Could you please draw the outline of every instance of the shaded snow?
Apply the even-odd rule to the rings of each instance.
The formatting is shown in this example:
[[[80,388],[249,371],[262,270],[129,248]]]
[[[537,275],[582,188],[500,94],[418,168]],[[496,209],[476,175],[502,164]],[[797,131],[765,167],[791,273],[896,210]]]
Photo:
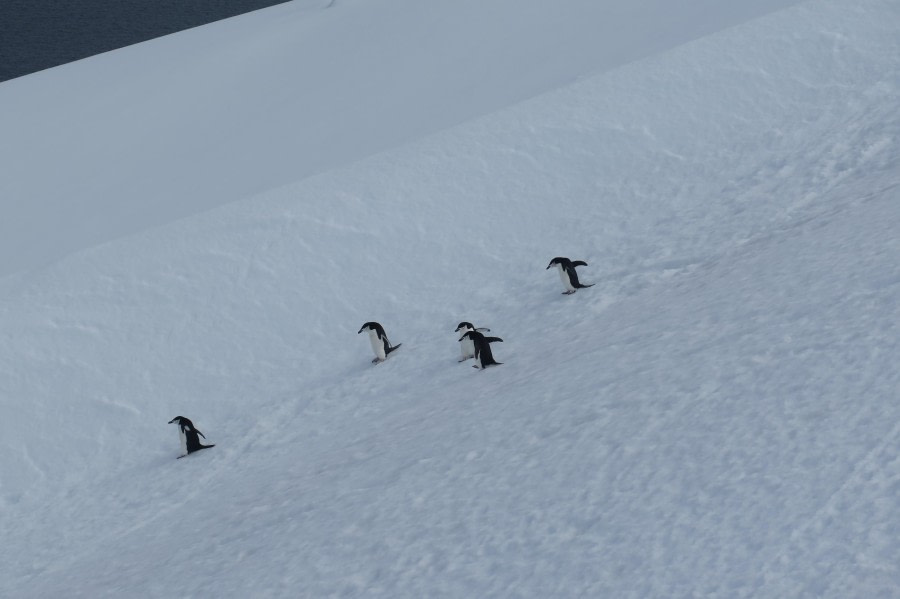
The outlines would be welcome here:
[[[900,11],[895,1],[863,0],[802,4],[567,86],[433,135],[229,205],[78,253],[47,267],[0,279],[0,379],[3,555],[0,594],[16,596],[481,596],[892,596],[900,592],[898,355],[900,223]],[[505,339],[493,347],[501,366],[481,373],[457,361],[456,323],[467,319]],[[177,434],[167,420],[188,415],[216,448],[177,462]],[[567,297],[547,261],[558,254],[589,262],[578,274],[596,286]],[[401,349],[377,367],[359,325],[378,319]]]

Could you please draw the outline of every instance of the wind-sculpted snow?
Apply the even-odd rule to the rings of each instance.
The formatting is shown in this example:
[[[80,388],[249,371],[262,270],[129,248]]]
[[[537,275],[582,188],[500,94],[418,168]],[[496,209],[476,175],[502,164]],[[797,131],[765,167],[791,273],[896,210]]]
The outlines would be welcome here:
[[[177,596],[228,597],[456,597],[891,596],[900,593],[899,406],[900,238],[900,11],[893,1],[809,2],[562,88],[403,146],[229,205],[67,257],[51,267],[0,279],[0,482],[0,595],[20,597]],[[458,361],[456,325],[463,319],[491,329],[500,366],[479,372]],[[181,460],[171,418],[188,416],[216,447]],[[555,255],[585,260],[578,275],[595,286],[563,297],[557,274],[544,268]],[[402,349],[377,366],[359,324],[378,320]]]

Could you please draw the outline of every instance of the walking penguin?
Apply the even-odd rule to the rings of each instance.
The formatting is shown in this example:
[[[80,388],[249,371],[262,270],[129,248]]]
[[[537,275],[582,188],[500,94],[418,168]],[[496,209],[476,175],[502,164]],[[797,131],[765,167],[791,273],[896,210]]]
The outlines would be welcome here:
[[[587,266],[587,263],[583,261],[573,261],[564,257],[554,257],[547,266],[547,270],[556,264],[561,280],[566,290],[563,294],[568,295],[574,293],[577,289],[590,287],[594,284],[587,285],[580,283],[575,267],[580,266]]]
[[[503,340],[497,337],[485,337],[480,331],[472,329],[464,333],[460,340],[467,339],[473,343],[474,349],[474,356],[476,364],[472,366],[483,370],[489,366],[498,365],[502,364],[494,360],[490,347],[490,343],[495,342],[502,342]]]
[[[206,438],[200,431],[195,428],[191,420],[182,416],[177,416],[168,422],[178,424],[182,447],[184,454],[178,457],[179,459],[191,453],[204,449],[214,447],[214,444],[208,445],[204,445],[200,443],[199,437]]]
[[[459,362],[475,357],[475,348],[474,343],[470,338],[462,337],[459,341],[461,356]],[[469,331],[490,332],[490,329],[486,328],[477,328],[469,322],[465,321],[459,323],[459,324],[455,331],[464,333]]]
[[[388,355],[403,344],[391,345],[382,326],[377,322],[367,322],[359,329],[358,335],[364,331],[368,331],[371,344],[375,357],[372,361],[374,363],[379,363],[385,360]]]

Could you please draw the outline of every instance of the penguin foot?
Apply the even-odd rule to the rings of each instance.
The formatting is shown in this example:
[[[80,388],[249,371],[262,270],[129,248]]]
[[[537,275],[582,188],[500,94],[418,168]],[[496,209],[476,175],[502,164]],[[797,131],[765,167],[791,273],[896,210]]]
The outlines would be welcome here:
[[[570,295],[575,293],[575,291],[574,290],[570,291],[562,292],[563,295]]]
[[[488,364],[490,365],[480,367],[476,365],[473,365],[473,368],[476,368],[483,372],[484,371],[485,371],[487,367],[493,367],[498,365],[502,365],[504,363],[495,362],[491,364]]]
[[[373,364],[375,364],[385,361],[376,357],[372,361]]]

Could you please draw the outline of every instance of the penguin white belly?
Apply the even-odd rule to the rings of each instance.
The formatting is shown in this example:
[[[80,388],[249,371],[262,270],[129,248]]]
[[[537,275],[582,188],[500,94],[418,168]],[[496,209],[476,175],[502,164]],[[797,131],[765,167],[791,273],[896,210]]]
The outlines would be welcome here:
[[[369,331],[370,342],[374,353],[377,359],[382,360],[386,358],[383,341],[379,339],[378,335],[376,331],[370,329]]]
[[[474,343],[470,339],[466,338],[459,342],[460,346],[461,355],[463,359],[473,358],[475,354],[474,347]]]
[[[556,264],[559,272],[560,278],[564,286],[567,291],[575,291],[575,288],[573,287],[568,275],[568,274],[561,264]]]
[[[186,436],[182,428],[179,425],[179,432],[180,440],[182,451],[182,455],[187,455],[187,441]]]

